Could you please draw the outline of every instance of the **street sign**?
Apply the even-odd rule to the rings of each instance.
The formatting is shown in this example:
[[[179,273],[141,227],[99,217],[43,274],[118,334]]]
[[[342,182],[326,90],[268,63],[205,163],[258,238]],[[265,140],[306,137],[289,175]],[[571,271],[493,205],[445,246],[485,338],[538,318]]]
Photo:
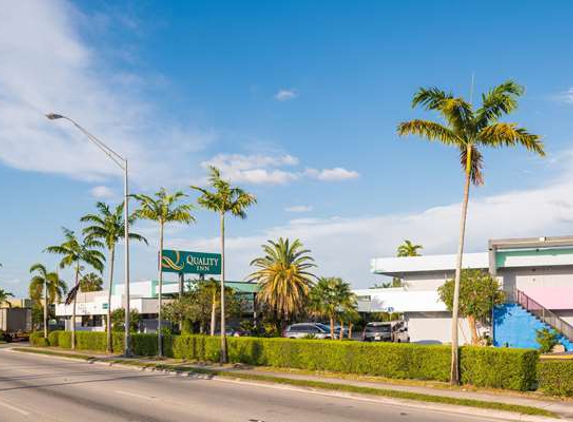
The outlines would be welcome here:
[[[163,250],[163,257],[161,265],[162,272],[170,272],[182,274],[220,274],[221,270],[221,254],[172,250]]]

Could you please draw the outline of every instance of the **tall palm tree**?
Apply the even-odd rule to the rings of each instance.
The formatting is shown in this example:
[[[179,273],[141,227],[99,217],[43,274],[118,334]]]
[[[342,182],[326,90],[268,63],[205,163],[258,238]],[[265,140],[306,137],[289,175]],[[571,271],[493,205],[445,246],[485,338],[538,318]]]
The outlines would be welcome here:
[[[240,188],[231,186],[230,182],[222,179],[220,171],[211,165],[210,170],[209,184],[212,189],[211,191],[197,186],[191,186],[191,189],[198,191],[201,194],[198,200],[199,205],[204,208],[219,213],[220,223],[221,273],[220,287],[221,327],[221,363],[227,363],[227,351],[225,325],[225,217],[228,212],[233,216],[243,219],[247,218],[246,209],[257,202],[255,196],[247,192]]]
[[[163,187],[153,196],[142,194],[136,194],[132,196],[139,202],[139,207],[134,214],[136,218],[158,222],[159,226],[159,248],[158,252],[159,260],[159,270],[158,274],[159,280],[158,309],[158,353],[161,358],[163,356],[162,337],[162,306],[163,276],[161,267],[163,260],[164,228],[167,223],[176,223],[189,224],[196,221],[190,212],[193,208],[190,204],[184,204],[180,203],[186,196],[181,190],[170,195]]]
[[[356,302],[356,297],[350,288],[350,284],[337,277],[321,277],[310,293],[310,306],[314,315],[328,317],[330,321],[330,329],[331,339],[335,339],[335,330],[334,326],[337,316],[341,315],[345,310],[354,309]],[[342,340],[342,332],[340,337]]]
[[[105,243],[108,254],[109,269],[108,304],[106,321],[107,341],[107,349],[108,353],[112,353],[112,328],[111,315],[112,311],[111,302],[113,287],[116,244],[125,237],[124,206],[123,202],[112,209],[109,205],[99,201],[96,205],[97,213],[88,214],[82,217],[79,221],[91,224],[83,229],[83,233],[87,238],[98,240]],[[130,232],[128,238],[146,243],[147,245],[147,240],[139,234]],[[131,226],[135,217],[131,217],[129,222]]]
[[[256,267],[256,271],[249,275],[248,279],[259,284],[258,300],[274,311],[276,320],[281,330],[284,321],[300,313],[312,288],[315,276],[309,271],[315,267],[314,260],[310,255],[310,251],[304,248],[301,242],[297,238],[291,244],[289,239],[279,238],[277,242],[270,240],[263,247],[264,256],[253,260],[250,265]]]
[[[14,295],[6,290],[2,288],[0,288],[0,306],[4,304],[7,304],[8,307],[11,307],[11,303],[8,300],[9,297],[14,297]]]
[[[58,272],[49,272],[44,265],[40,263],[37,263],[31,266],[30,271],[33,276],[30,282],[29,289],[29,295],[32,300],[39,303],[43,299],[43,312],[44,338],[48,336],[48,306],[56,301],[60,301],[67,291],[67,287],[64,281],[59,276]]]
[[[420,256],[419,249],[423,249],[423,246],[418,244],[414,244],[409,240],[405,239],[403,244],[398,247],[397,252],[397,256],[400,257],[411,257]]]
[[[46,247],[45,252],[62,256],[59,266],[61,268],[74,267],[75,282],[74,286],[68,293],[65,303],[67,305],[73,304],[72,312],[71,333],[71,348],[75,350],[75,334],[77,295],[80,285],[80,271],[82,264],[86,264],[92,267],[99,272],[102,273],[104,269],[105,256],[96,248],[101,248],[105,245],[99,241],[85,237],[80,239],[76,236],[75,232],[64,227],[63,230],[65,240],[62,244]]]
[[[473,105],[462,98],[437,88],[422,88],[413,96],[412,107],[421,106],[430,111],[435,111],[445,120],[445,124],[427,120],[418,119],[400,123],[397,130],[400,136],[415,135],[450,146],[457,148],[460,154],[460,160],[465,177],[464,192],[461,212],[460,231],[456,266],[452,315],[452,343],[451,384],[459,384],[458,343],[458,322],[459,294],[469,193],[471,184],[478,185],[483,184],[483,157],[480,150],[486,147],[492,148],[521,146],[541,156],[545,155],[544,148],[539,136],[531,133],[514,123],[499,122],[499,119],[515,110],[518,104],[517,100],[524,92],[524,88],[511,80],[498,85],[482,96],[482,104],[478,109],[474,109]]]

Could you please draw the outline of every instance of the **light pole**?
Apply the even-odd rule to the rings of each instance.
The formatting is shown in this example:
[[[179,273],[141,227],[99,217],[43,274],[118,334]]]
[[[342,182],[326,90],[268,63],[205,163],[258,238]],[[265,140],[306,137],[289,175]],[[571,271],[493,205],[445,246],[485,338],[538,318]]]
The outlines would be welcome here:
[[[101,150],[124,171],[124,226],[125,284],[125,339],[124,356],[131,356],[130,325],[130,282],[129,249],[129,197],[128,174],[128,160],[117,153],[81,126],[71,118],[58,114],[50,113],[45,116],[50,120],[64,119],[69,121],[77,128],[93,143]],[[108,303],[108,307],[111,307],[111,303]]]

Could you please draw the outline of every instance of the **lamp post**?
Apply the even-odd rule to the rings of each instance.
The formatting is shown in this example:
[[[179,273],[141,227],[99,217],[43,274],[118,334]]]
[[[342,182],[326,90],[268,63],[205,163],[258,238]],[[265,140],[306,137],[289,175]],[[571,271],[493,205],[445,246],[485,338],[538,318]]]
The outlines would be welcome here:
[[[128,174],[128,160],[120,155],[89,132],[72,119],[66,116],[59,114],[50,113],[45,116],[50,120],[64,119],[72,123],[78,129],[124,171],[124,228],[125,282],[125,339],[124,356],[131,356],[130,325],[130,282],[129,249],[129,197]],[[107,305],[111,308],[111,302]]]

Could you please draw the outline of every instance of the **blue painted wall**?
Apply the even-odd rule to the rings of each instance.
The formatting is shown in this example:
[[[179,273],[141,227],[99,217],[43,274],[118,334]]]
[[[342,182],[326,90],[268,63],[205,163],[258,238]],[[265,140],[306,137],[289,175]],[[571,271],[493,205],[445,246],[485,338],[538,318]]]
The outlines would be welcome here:
[[[494,346],[503,347],[507,346],[515,348],[531,348],[538,349],[539,346],[536,340],[536,331],[544,328],[551,329],[551,327],[542,322],[524,308],[517,304],[505,304],[494,308]],[[568,352],[573,350],[573,344],[562,336],[560,340]]]

